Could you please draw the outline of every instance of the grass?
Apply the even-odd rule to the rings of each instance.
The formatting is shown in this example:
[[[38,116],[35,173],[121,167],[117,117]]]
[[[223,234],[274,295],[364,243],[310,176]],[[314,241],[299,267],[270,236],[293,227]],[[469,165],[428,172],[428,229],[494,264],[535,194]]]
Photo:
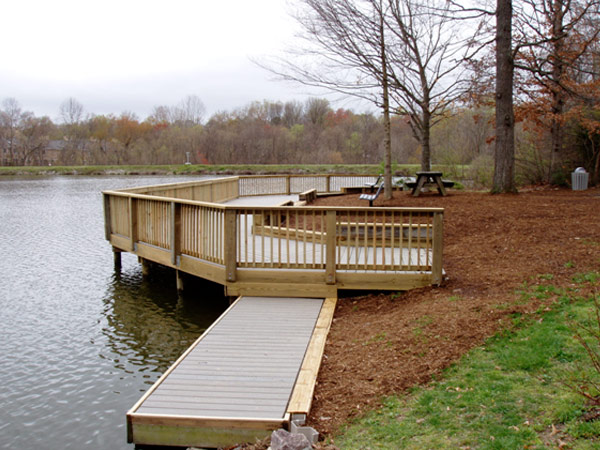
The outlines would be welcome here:
[[[341,435],[335,438],[335,444],[342,449],[526,449],[560,448],[581,449],[600,448],[600,420],[586,421],[582,418],[588,407],[585,398],[566,387],[564,382],[586,376],[597,376],[586,362],[587,354],[573,336],[573,330],[569,324],[574,322],[592,324],[593,294],[581,296],[583,292],[589,292],[599,285],[600,273],[577,274],[566,288],[548,284],[554,277],[541,275],[534,284],[526,285],[520,293],[521,297],[550,299],[552,307],[543,307],[534,318],[514,315],[514,328],[502,332],[487,341],[485,345],[470,352],[457,364],[445,371],[441,379],[423,387],[417,387],[407,396],[395,396],[385,399],[381,408],[367,414],[348,426]]]
[[[319,174],[332,173],[377,175],[381,169],[379,164],[319,164],[311,165],[289,164],[257,165],[250,164],[228,165],[181,165],[114,165],[80,166],[0,167],[0,175],[85,175],[182,175],[221,174]],[[413,175],[420,169],[419,165],[396,165],[394,169],[405,175]],[[434,170],[444,170],[449,168],[442,166],[434,166]]]

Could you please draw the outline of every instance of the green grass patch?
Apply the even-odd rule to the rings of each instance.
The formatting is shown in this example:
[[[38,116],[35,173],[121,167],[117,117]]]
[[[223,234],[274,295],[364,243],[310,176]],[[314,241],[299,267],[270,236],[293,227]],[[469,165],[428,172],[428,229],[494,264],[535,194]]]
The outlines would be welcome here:
[[[457,364],[446,370],[439,381],[416,388],[407,396],[395,396],[385,399],[381,408],[366,414],[350,425],[334,441],[342,449],[476,449],[530,449],[557,448],[564,442],[565,448],[580,449],[600,448],[600,420],[590,421],[582,420],[588,406],[584,397],[565,387],[565,381],[599,375],[590,370],[587,353],[574,337],[572,322],[593,324],[593,299],[574,296],[576,289],[569,289],[543,284],[524,286],[522,295],[537,296],[552,296],[557,301],[541,315],[525,318],[517,314],[514,318],[515,326],[489,339],[484,346],[470,352]],[[587,273],[574,277],[579,285],[595,286],[599,281],[600,273]],[[553,277],[541,276],[539,281],[548,281]]]
[[[234,175],[253,174],[259,175],[266,174],[353,174],[376,175],[380,173],[382,166],[375,164],[316,164],[312,165],[298,164],[276,164],[268,165],[246,164],[216,165],[180,164],[176,165],[121,165],[55,166],[22,166],[0,167],[0,175],[10,176],[37,175],[41,176],[54,175],[193,175],[212,174],[225,175],[230,174]],[[414,176],[420,169],[420,165],[402,164],[394,165],[394,171],[399,174]],[[434,166],[432,170],[443,170],[444,166]]]

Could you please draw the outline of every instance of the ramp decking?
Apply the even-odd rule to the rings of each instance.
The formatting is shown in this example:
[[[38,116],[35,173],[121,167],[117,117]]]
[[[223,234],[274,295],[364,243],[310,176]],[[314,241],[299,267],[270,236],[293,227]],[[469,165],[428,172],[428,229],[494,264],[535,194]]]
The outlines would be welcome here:
[[[310,371],[314,380],[333,313],[332,304],[321,299],[305,298],[240,297],[178,360],[154,385],[127,414],[129,441],[137,444],[220,447],[265,437],[273,430],[286,425],[289,420],[289,405],[293,392],[312,397],[313,386],[306,386],[306,379],[297,387],[300,371]],[[294,404],[310,404],[310,399],[304,401],[295,399]]]

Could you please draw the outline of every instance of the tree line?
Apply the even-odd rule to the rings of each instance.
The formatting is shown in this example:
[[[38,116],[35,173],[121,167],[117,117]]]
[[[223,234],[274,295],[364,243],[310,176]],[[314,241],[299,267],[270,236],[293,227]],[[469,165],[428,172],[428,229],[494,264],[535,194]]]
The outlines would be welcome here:
[[[328,100],[321,98],[311,98],[303,102],[256,101],[232,111],[221,111],[205,119],[205,109],[199,97],[189,96],[176,106],[157,106],[144,121],[127,111],[117,115],[86,114],[83,105],[73,98],[68,99],[60,105],[58,120],[54,121],[48,117],[37,117],[31,112],[22,110],[17,100],[11,98],[3,99],[0,110],[0,143],[2,147],[2,165],[48,165],[50,153],[55,152],[51,162],[62,165],[181,164],[188,161],[194,164],[214,164],[379,163],[381,159],[382,126],[380,118],[371,112],[357,113],[349,109],[332,107]],[[406,125],[401,119],[394,124],[394,132],[397,137],[395,156],[398,161],[414,161],[419,150],[407,132]]]
[[[76,99],[67,99],[60,107],[58,121],[22,110],[15,99],[9,98],[2,101],[0,111],[0,142],[2,146],[2,165],[128,165],[182,164],[188,161],[193,164],[381,164],[384,144],[384,118],[379,114],[335,107],[325,98],[311,98],[303,102],[256,101],[232,111],[218,112],[205,119],[204,107],[197,97],[189,97],[176,107],[158,106],[144,121],[127,112],[117,115],[86,114],[83,106]],[[492,181],[494,143],[493,108],[485,105],[478,107],[458,107],[447,111],[431,131],[432,163],[443,165],[485,186],[490,186]],[[518,181],[524,183],[543,183],[551,160],[550,146],[540,139],[536,121],[524,117],[518,124],[516,134]],[[565,125],[566,144],[570,150],[563,155],[564,172],[562,182],[576,165],[586,165],[592,172],[598,156],[600,136],[589,132],[580,117],[574,116]],[[395,115],[390,120],[392,162],[400,164],[420,164],[423,149],[413,133],[406,117]]]

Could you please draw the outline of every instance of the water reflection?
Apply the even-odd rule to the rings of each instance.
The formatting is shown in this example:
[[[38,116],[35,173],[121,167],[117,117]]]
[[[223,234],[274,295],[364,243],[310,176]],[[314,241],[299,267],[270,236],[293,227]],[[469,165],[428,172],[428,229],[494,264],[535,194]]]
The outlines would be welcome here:
[[[101,332],[106,338],[108,352],[100,357],[108,358],[123,357],[114,359],[114,367],[132,373],[122,361],[126,360],[130,364],[143,367],[140,371],[158,373],[164,372],[174,360],[178,358],[223,311],[227,306],[222,286],[198,279],[188,279],[186,289],[183,293],[177,294],[174,271],[168,268],[154,267],[150,275],[143,278],[140,266],[123,272],[115,273],[104,300],[104,313],[106,323]]]

